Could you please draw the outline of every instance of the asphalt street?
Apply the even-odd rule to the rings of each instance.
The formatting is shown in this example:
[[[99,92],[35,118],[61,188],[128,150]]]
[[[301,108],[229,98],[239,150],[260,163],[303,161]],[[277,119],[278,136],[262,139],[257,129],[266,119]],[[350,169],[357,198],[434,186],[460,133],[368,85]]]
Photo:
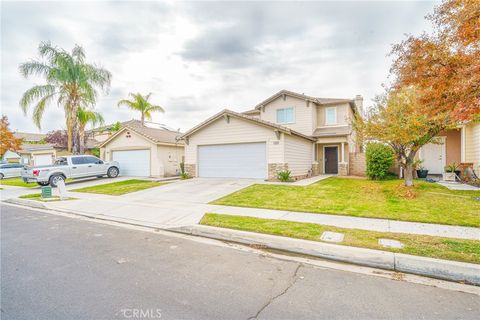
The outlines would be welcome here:
[[[480,297],[472,294],[337,270],[320,268],[292,261],[281,260],[256,253],[196,240],[126,228],[10,206],[1,205],[1,319],[249,319],[477,319],[480,312]]]

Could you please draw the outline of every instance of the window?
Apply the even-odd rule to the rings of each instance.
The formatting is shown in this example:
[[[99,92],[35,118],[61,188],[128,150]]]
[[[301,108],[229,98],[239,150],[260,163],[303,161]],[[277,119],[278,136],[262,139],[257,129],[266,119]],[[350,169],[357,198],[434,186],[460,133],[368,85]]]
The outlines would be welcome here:
[[[327,107],[325,110],[325,115],[326,113],[325,120],[326,125],[333,125],[337,123],[337,120],[336,107]]]
[[[72,163],[72,164],[77,165],[86,163],[84,162],[84,158],[82,157],[73,157],[72,159],[71,157]]]
[[[67,160],[66,158],[60,157],[62,158],[57,158],[54,164],[54,165],[59,166],[68,165]]]
[[[291,108],[277,109],[276,113],[277,119],[277,123],[293,123],[294,121],[294,109],[293,107],[289,107]]]
[[[87,156],[89,157],[85,157],[83,161],[84,161],[85,164],[100,164],[101,160],[97,158],[92,156]]]

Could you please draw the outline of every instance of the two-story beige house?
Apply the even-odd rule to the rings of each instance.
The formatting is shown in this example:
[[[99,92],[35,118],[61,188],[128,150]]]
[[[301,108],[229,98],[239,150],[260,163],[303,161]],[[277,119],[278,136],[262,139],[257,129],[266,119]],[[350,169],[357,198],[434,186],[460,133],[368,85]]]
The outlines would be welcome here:
[[[283,90],[256,105],[254,109],[241,113],[224,110],[201,123],[185,133],[182,138],[185,142],[185,167],[188,175],[198,177],[224,177],[257,178],[275,180],[279,171],[290,170],[293,177],[299,179],[323,173],[349,175],[349,153],[357,151],[355,136],[350,125],[350,120],[354,114],[362,114],[362,96],[357,96],[353,99],[342,99],[320,98]]]

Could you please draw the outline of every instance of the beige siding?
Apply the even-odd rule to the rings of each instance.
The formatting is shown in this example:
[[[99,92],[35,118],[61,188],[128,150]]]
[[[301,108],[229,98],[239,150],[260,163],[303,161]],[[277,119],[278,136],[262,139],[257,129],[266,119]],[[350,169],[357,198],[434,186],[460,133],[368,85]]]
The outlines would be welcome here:
[[[217,120],[201,129],[189,137],[189,143],[185,147],[185,163],[190,164],[197,164],[197,146],[202,145],[259,142],[266,142],[267,150],[267,163],[284,163],[284,139],[282,134],[280,140],[277,139],[276,135],[272,129],[256,124],[252,123],[247,120],[243,120],[232,117],[231,116],[229,122],[223,118]]]
[[[352,111],[349,104],[345,102],[345,104],[334,105],[328,106],[318,106],[317,109],[317,122],[316,120],[317,127],[323,127],[327,126],[325,123],[325,118],[326,108],[331,107],[336,107],[337,119],[336,118],[337,123],[335,125],[339,126],[342,125],[349,125],[352,114]]]
[[[307,140],[299,138],[292,136],[286,136],[285,141],[285,159],[289,169],[292,173],[293,176],[297,176],[306,175],[312,167],[313,159],[313,143]]]
[[[281,96],[273,101],[265,105],[264,112],[262,109],[260,117],[263,120],[271,122],[276,124],[276,110],[290,107],[294,107],[294,123],[286,124],[280,124],[282,125],[304,134],[307,135],[311,135],[313,131],[314,127],[314,119],[315,105],[311,102],[308,107],[305,100],[292,97],[288,96],[285,96],[285,100]]]
[[[107,161],[111,161],[112,157],[113,151],[136,150],[150,150],[150,175],[156,177],[171,176],[175,174],[184,153],[183,147],[168,146],[158,145],[150,141],[138,134],[132,131],[127,131],[131,134],[128,138],[125,130],[106,144],[100,151],[101,158]]]
[[[478,175],[480,168],[480,123],[472,123],[465,126],[465,162],[470,162],[474,163],[474,168]]]

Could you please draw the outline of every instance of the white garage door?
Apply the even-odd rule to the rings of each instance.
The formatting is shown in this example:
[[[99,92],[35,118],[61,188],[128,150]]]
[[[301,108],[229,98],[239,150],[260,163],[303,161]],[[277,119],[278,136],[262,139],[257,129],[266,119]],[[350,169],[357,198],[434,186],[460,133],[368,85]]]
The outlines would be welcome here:
[[[198,164],[200,177],[224,177],[247,178],[266,178],[267,173],[266,156],[266,143],[246,143],[244,144],[231,144],[200,146],[198,148]]]
[[[127,151],[113,151],[112,160],[119,162],[120,170],[120,175],[127,176],[134,176],[143,177],[150,176],[150,150],[131,150]]]
[[[52,155],[50,154],[46,154],[48,155],[34,155],[34,165],[36,166],[47,165],[51,165],[53,162]]]

